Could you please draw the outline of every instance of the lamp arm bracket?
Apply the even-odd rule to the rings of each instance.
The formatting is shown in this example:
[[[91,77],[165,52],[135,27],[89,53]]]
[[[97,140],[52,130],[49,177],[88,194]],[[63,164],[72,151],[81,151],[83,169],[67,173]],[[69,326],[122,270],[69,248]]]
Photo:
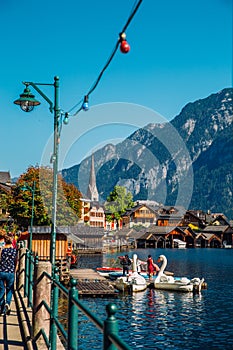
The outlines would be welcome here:
[[[49,109],[52,114],[53,112],[54,106],[52,101],[47,97],[37,85],[54,85],[52,84],[44,84],[29,82],[23,82],[23,84],[27,86],[31,85],[43,98],[47,101],[50,106]]]

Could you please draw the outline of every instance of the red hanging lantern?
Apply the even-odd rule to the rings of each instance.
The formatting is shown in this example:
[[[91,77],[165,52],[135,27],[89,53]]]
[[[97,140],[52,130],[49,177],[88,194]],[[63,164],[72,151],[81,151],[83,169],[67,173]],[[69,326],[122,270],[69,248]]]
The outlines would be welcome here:
[[[120,45],[120,49],[122,53],[128,53],[130,49],[130,46],[126,40],[126,34],[124,33],[120,33],[120,40],[121,44]]]
[[[122,53],[128,53],[130,50],[130,46],[126,40],[122,40],[121,42],[120,49]]]

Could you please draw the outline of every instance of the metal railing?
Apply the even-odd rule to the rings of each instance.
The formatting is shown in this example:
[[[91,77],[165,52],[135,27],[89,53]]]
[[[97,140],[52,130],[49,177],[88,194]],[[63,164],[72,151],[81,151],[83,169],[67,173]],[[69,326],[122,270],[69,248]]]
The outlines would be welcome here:
[[[40,307],[43,305],[49,315],[50,321],[49,334],[46,334],[46,331],[43,327],[35,337],[42,336],[48,349],[53,350],[57,350],[57,344],[58,332],[65,349],[72,350],[78,350],[78,310],[86,316],[103,334],[103,350],[113,350],[117,349],[124,350],[131,350],[131,347],[122,340],[118,334],[118,322],[115,316],[117,310],[117,306],[111,302],[106,306],[107,318],[103,321],[97,317],[94,313],[90,311],[86,305],[78,299],[77,280],[72,278],[70,281],[70,287],[68,290],[59,280],[59,270],[56,266],[51,275],[45,271],[40,276],[39,280],[45,279],[47,284],[49,282],[51,286],[51,291],[47,291],[51,294],[50,305],[43,298],[39,303]],[[27,249],[23,249],[27,251],[23,254],[20,254],[20,259],[25,259],[24,292],[24,296],[28,301],[28,306],[33,308],[33,297],[37,292],[37,283],[35,275],[36,266],[40,263],[36,257]],[[59,295],[64,295],[68,302],[68,325],[66,330],[64,327],[58,314]]]

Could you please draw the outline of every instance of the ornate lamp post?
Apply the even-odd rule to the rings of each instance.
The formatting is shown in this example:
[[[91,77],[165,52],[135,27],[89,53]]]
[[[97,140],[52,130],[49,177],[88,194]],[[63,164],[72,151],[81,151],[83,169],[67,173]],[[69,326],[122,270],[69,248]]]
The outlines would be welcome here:
[[[22,82],[25,86],[24,92],[20,96],[14,103],[20,106],[23,111],[28,112],[32,111],[34,107],[40,104],[40,102],[36,100],[34,95],[30,92],[29,86],[33,87],[47,102],[49,105],[49,109],[51,113],[54,113],[54,135],[53,154],[52,158],[53,164],[53,178],[52,201],[52,223],[50,245],[50,260],[54,269],[55,265],[56,253],[56,233],[57,199],[57,186],[58,168],[59,134],[60,119],[61,113],[59,106],[59,77],[55,76],[53,84],[40,83],[28,82]],[[54,86],[54,102],[51,101],[41,90],[38,86]]]
[[[31,213],[30,230],[29,241],[28,248],[31,252],[32,248],[32,238],[33,228],[34,212],[34,205],[35,191],[35,187],[36,183],[37,182],[33,181],[33,187],[32,187],[27,184],[24,185],[21,189],[24,191],[30,191],[32,194],[32,204]]]

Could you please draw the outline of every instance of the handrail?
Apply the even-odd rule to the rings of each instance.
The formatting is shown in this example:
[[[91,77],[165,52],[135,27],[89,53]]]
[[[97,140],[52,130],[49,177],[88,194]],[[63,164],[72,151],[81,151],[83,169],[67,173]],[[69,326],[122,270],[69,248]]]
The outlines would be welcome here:
[[[82,302],[78,298],[77,281],[71,277],[70,284],[70,289],[68,289],[59,281],[58,268],[55,268],[53,276],[45,271],[40,275],[40,281],[44,278],[48,279],[51,283],[52,290],[51,295],[51,307],[43,300],[41,300],[40,306],[43,305],[50,316],[50,350],[56,350],[56,344],[57,330],[59,330],[61,336],[68,345],[67,345],[70,350],[74,350],[78,349],[78,315],[77,311],[78,309],[87,316],[90,321],[103,333],[103,350],[113,350],[117,349],[122,350],[131,350],[131,347],[122,340],[118,334],[118,322],[115,316],[117,309],[116,304],[110,303],[106,306],[107,316],[106,320],[102,321],[98,316],[91,312],[87,306]],[[36,264],[39,264],[38,259],[33,257],[32,253],[27,250],[25,256],[25,263],[27,267],[27,274],[25,271],[25,286],[27,291],[26,296],[29,299],[32,294],[32,290],[34,287],[34,293],[37,293],[36,286],[37,282],[33,283],[33,276],[29,276],[34,272]],[[68,331],[65,330],[57,315],[58,299],[59,290],[68,300]],[[46,344],[49,342],[43,328],[40,332],[45,340]],[[31,301],[28,301],[28,306],[32,306]]]
[[[101,320],[90,311],[77,297],[73,297],[72,300],[77,307],[88,317],[92,320],[95,325],[96,325],[102,332],[104,328],[104,324],[102,320]],[[69,293],[68,289],[63,286],[60,282],[55,280],[46,272],[44,272],[44,276],[45,276],[54,283],[55,286],[59,288],[59,290],[63,292],[63,293],[67,298],[69,295]],[[71,284],[77,285],[76,284],[76,280],[74,279],[72,279]],[[50,311],[51,313],[51,308]]]

